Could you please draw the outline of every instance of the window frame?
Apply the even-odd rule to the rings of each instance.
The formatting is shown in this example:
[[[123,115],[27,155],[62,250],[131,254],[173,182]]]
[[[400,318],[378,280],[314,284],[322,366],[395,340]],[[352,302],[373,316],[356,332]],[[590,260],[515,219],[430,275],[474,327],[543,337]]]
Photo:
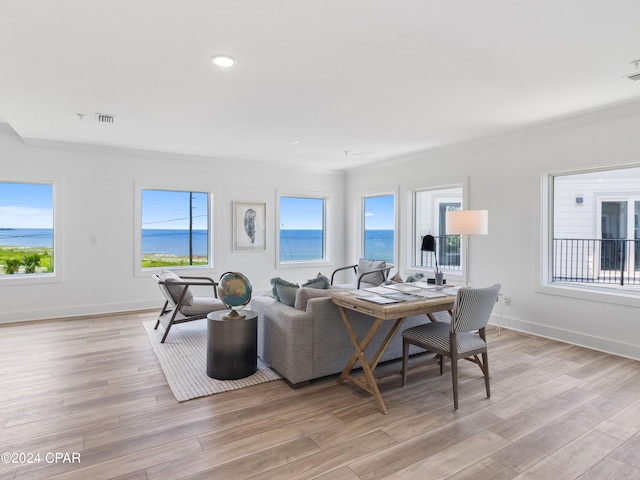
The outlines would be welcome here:
[[[535,291],[539,293],[579,299],[637,307],[640,307],[640,292],[624,291],[615,287],[587,284],[561,284],[553,281],[553,260],[554,212],[554,181],[556,177],[636,168],[640,168],[640,164],[632,163],[548,171],[542,173],[540,181],[540,209],[541,215],[539,241],[539,245],[536,251],[536,260],[539,267],[538,281],[535,286]],[[601,195],[597,201],[597,212],[593,212],[596,220],[600,210],[600,198],[613,197],[608,193]],[[600,232],[600,225],[596,228]]]
[[[163,186],[144,184],[136,184],[135,189],[135,219],[134,242],[134,275],[137,277],[147,277],[152,274],[157,273],[164,269],[186,272],[195,270],[201,273],[211,273],[214,269],[214,236],[216,232],[214,230],[214,192],[207,188],[197,188],[197,186],[186,187],[180,186]],[[206,193],[208,196],[208,220],[207,224],[208,234],[208,240],[207,251],[208,263],[204,265],[168,266],[142,268],[142,192],[145,190],[153,190],[175,192],[185,192]]]
[[[405,217],[407,237],[405,243],[406,254],[405,259],[409,274],[421,273],[428,276],[433,275],[434,267],[422,267],[416,264],[414,253],[419,247],[418,243],[420,236],[416,222],[416,192],[435,191],[453,188],[461,188],[461,210],[468,210],[468,176],[460,177],[438,179],[412,184],[404,187],[406,211]],[[466,243],[468,239],[461,235],[460,242],[460,271],[446,270],[445,279],[449,282],[462,283],[466,284],[468,280],[468,264]],[[440,202],[434,202],[433,208]]]
[[[331,214],[331,194],[318,192],[314,193],[286,190],[277,190],[276,193],[275,207],[277,220],[275,232],[275,264],[276,268],[293,268],[323,266],[330,264],[331,250],[330,240],[331,238],[330,218]],[[281,216],[281,197],[286,197],[306,199],[319,199],[323,201],[323,258],[315,260],[300,260],[284,261],[280,258],[281,244],[281,227],[282,223]]]
[[[21,176],[21,178],[0,178],[0,183],[15,183],[24,184],[47,185],[51,186],[52,190],[53,242],[53,257],[54,271],[50,273],[35,273],[26,275],[4,275],[0,276],[0,286],[26,285],[41,284],[63,283],[64,277],[64,264],[63,231],[62,215],[61,214],[64,210],[62,206],[63,202],[62,194],[63,190],[63,181],[61,177],[53,175],[39,178],[25,176]]]
[[[397,189],[395,190],[386,190],[362,193],[359,196],[359,208],[358,237],[357,258],[365,258],[365,246],[366,240],[365,236],[366,230],[366,199],[387,196],[392,196],[394,201],[393,214],[394,212],[393,241],[393,259],[390,263],[397,265],[398,261],[398,198]],[[381,260],[379,259],[369,259],[372,260]]]

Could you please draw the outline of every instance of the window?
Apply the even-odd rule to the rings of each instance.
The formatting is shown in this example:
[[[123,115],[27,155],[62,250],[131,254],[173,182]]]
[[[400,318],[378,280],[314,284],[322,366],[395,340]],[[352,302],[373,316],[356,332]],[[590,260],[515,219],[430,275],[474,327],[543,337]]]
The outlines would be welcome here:
[[[451,273],[452,272],[462,272],[461,257],[460,235],[447,235],[446,212],[450,210],[461,210],[463,203],[463,186],[453,186],[449,187],[417,190],[412,191],[413,220],[414,234],[412,235],[411,264],[415,269],[435,270],[436,260],[440,270]],[[431,235],[435,237],[436,243],[436,252],[421,252],[422,240],[425,235]]]
[[[394,195],[381,195],[379,196],[371,196],[363,198],[363,205],[364,217],[363,222],[364,228],[363,257],[372,260],[384,260],[390,263],[394,263],[395,242],[394,238],[395,234],[395,214]]]
[[[54,225],[53,202],[53,184],[47,184],[9,182],[0,182],[0,275],[14,278],[20,276],[53,274],[54,270]]]
[[[552,218],[551,227],[548,283],[583,288],[595,287],[620,290],[628,292],[640,289],[640,228],[638,219],[640,215],[640,167],[605,170],[575,172],[550,175],[551,208]]]
[[[140,259],[142,268],[193,266],[209,266],[210,225],[209,216],[209,193],[201,192],[149,189],[141,189],[141,226]]]
[[[279,263],[300,262],[310,262],[321,261],[326,258],[326,224],[325,219],[326,199],[322,197],[284,196],[279,197]]]

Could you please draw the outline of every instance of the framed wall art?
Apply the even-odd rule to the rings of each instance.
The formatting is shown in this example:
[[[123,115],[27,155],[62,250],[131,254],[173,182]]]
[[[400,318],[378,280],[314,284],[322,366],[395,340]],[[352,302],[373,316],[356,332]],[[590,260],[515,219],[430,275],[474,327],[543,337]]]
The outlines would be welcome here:
[[[233,250],[266,250],[266,203],[254,202],[233,202]]]

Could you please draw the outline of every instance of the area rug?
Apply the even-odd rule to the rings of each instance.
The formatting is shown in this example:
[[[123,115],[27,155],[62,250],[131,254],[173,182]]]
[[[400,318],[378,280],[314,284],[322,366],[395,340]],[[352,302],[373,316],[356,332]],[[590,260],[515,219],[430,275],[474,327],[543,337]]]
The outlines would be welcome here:
[[[219,380],[211,378],[206,374],[207,340],[207,320],[203,319],[173,326],[164,344],[160,343],[164,331],[162,325],[154,331],[155,321],[142,322],[148,335],[151,345],[164,373],[168,383],[177,401],[184,401],[195,398],[214,394],[280,379],[279,375],[267,366],[258,357],[258,369],[255,374],[238,380]]]

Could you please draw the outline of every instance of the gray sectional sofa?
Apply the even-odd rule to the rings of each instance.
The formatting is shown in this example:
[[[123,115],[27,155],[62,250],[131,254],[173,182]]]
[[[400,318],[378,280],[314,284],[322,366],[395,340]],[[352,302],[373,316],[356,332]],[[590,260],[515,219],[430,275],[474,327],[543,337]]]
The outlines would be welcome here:
[[[311,380],[341,372],[354,351],[338,308],[333,304],[326,290],[310,288],[299,288],[295,293],[295,302],[293,307],[282,303],[269,294],[254,297],[251,302],[251,309],[258,313],[258,355],[268,364],[277,371],[294,387],[305,385]],[[359,338],[364,338],[373,318],[356,312],[349,313]],[[383,361],[402,358],[402,340],[400,334],[396,335],[381,359]],[[377,336],[368,347],[367,358],[371,358],[392,326],[393,322],[386,322]],[[402,328],[407,328],[429,321],[425,314],[407,318]],[[443,320],[448,320],[448,314],[444,312]],[[411,353],[420,351],[415,348]]]

